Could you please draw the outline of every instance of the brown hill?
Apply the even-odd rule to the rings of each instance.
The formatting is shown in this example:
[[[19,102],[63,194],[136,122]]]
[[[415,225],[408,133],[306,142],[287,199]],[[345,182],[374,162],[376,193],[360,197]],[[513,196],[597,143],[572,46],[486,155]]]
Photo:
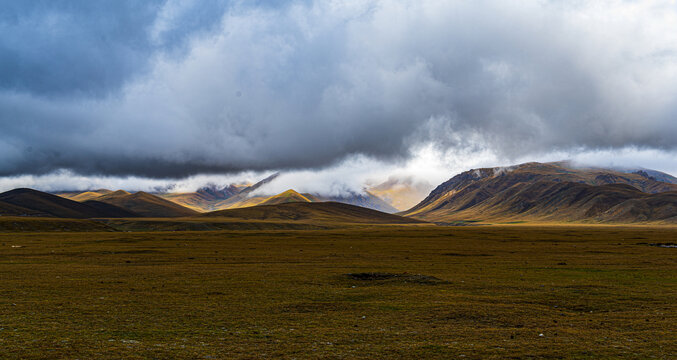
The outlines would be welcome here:
[[[192,192],[190,193],[180,193],[158,194],[157,196],[190,209],[198,212],[202,212],[206,211],[215,210],[212,205],[214,201],[213,199],[205,198],[203,196],[200,192]]]
[[[290,189],[282,193],[272,196],[268,198],[264,201],[259,204],[262,205],[271,205],[287,203],[294,202],[311,202],[311,200],[295,191]]]
[[[83,202],[88,200],[92,200],[98,197],[109,194],[113,191],[105,189],[100,189],[98,190],[93,190],[81,192],[61,192],[54,194],[74,201]]]
[[[249,207],[258,205],[267,200],[270,196],[263,196],[265,195],[257,196],[248,196],[244,194],[240,194],[223,201],[218,202],[214,206],[214,208],[219,210],[241,208],[245,207]]]
[[[502,221],[517,220],[546,221],[629,222],[675,222],[677,218],[676,185],[654,180],[641,174],[629,174],[598,168],[573,168],[564,162],[543,164],[529,163],[509,168],[495,168],[471,170],[458,175],[437,187],[426,199],[401,215],[439,222],[466,220]]]
[[[131,193],[124,190],[115,190],[117,191],[110,192],[106,194],[100,196],[96,198],[98,200],[110,198],[116,198],[123,197],[129,195],[131,195]]]
[[[117,207],[103,207],[96,204],[85,204],[50,194],[31,189],[21,188],[16,189],[0,194],[0,202],[5,205],[0,205],[1,208],[14,211],[14,215],[49,216],[64,218],[75,218],[79,219],[90,218],[127,217],[135,215]],[[7,208],[7,204],[15,208]]]
[[[125,191],[119,190],[112,193],[96,198],[96,201],[114,205],[145,217],[184,217],[197,215],[198,212],[177,204],[165,199],[143,192],[138,192],[131,194]]]
[[[215,217],[247,220],[288,221],[312,223],[344,223],[367,224],[408,224],[423,223],[420,221],[357,206],[334,202],[291,202],[274,205],[265,205],[243,208],[217,211],[201,215],[203,217]]]
[[[42,212],[37,211],[18,206],[1,201],[0,202],[0,216],[34,216],[47,215]]]

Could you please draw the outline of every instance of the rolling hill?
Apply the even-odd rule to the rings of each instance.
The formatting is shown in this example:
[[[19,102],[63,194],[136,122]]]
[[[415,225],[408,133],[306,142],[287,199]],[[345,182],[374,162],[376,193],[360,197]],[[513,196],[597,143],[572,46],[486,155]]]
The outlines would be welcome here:
[[[40,216],[81,219],[89,218],[132,217],[139,216],[134,213],[118,207],[106,204],[101,204],[95,201],[91,201],[87,203],[82,203],[47,193],[25,188],[19,188],[0,194],[0,211],[8,213],[3,215],[19,215]]]
[[[596,168],[576,168],[565,162],[552,163],[529,163],[507,168],[492,168],[476,169],[459,174],[436,188],[421,202],[401,215],[437,222],[446,222],[475,220],[490,221],[606,222],[656,222],[677,223],[677,185],[658,181],[644,173],[624,173],[613,170]]]
[[[366,191],[364,194],[353,192],[347,192],[341,195],[327,196],[316,194],[305,193],[301,194],[291,189],[279,194],[270,196],[261,195],[246,197],[241,201],[231,204],[228,209],[240,208],[261,205],[269,205],[287,202],[337,202],[371,209],[388,213],[396,213],[396,209],[378,197]]]
[[[127,210],[145,217],[187,217],[197,215],[198,212],[157,196],[144,192],[137,192],[132,194],[121,190],[119,190],[99,197],[94,200],[116,206]]]
[[[54,194],[74,201],[83,202],[88,200],[92,200],[99,197],[112,193],[112,190],[102,189],[94,190],[82,192],[61,192]]]
[[[268,198],[264,201],[259,204],[261,205],[273,205],[294,202],[311,202],[311,200],[305,196],[291,189],[290,189],[282,193],[272,196]]]
[[[412,219],[357,206],[335,202],[289,202],[273,205],[263,205],[244,208],[223,210],[202,214],[201,217],[208,218],[228,218],[232,219],[293,222],[322,223],[389,224],[414,224],[423,222],[416,219]]]

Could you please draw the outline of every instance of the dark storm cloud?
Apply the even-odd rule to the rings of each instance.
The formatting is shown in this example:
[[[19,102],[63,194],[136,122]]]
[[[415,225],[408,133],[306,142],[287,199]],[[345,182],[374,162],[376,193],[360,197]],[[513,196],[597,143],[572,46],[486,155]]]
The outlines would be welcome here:
[[[0,115],[0,175],[39,174],[63,168],[86,174],[176,177],[205,172],[324,167],[356,153],[387,160],[406,157],[412,147],[431,142],[442,148],[477,147],[511,157],[556,150],[637,147],[673,150],[677,145],[675,92],[677,88],[676,10],[659,2],[605,2],[605,7],[576,3],[522,2],[518,5],[500,2],[384,1],[311,2],[73,2],[15,3],[0,17]]]
[[[97,94],[105,93],[118,87],[131,75],[144,70],[153,47],[144,31],[152,23],[160,4],[156,2],[122,1],[4,1],[0,13],[0,88],[4,90],[24,91],[36,95],[67,95],[73,93]]]
[[[175,50],[183,45],[187,36],[209,29],[217,23],[228,3],[220,0],[206,0],[194,5],[184,6],[182,14],[171,19],[175,26],[167,30],[160,41],[149,34],[166,4],[166,0],[118,0],[114,1],[100,0],[77,1],[69,0],[50,0],[46,1],[5,1],[0,7],[0,89],[22,91],[37,95],[67,96],[74,93],[83,96],[94,96],[105,95],[116,90],[133,76],[148,70],[148,63],[155,52]]]

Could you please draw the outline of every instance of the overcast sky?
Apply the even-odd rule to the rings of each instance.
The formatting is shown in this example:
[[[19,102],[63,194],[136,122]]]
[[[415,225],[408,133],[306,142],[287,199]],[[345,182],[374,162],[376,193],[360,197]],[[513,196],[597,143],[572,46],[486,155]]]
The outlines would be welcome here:
[[[22,185],[51,190],[59,188],[116,187],[147,189],[174,184],[179,189],[188,189],[204,182],[225,183],[234,179],[255,179],[280,170],[287,175],[276,186],[321,191],[361,187],[365,182],[382,181],[391,175],[412,176],[435,185],[458,172],[474,167],[571,158],[596,164],[649,167],[677,174],[677,3],[673,1],[451,1],[447,0],[351,1],[16,1],[0,4],[0,190]]]

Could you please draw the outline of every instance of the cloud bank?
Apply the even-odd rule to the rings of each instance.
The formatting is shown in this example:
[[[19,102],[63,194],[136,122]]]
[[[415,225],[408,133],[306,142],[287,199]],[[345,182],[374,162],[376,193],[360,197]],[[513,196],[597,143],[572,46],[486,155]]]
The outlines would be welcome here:
[[[345,1],[269,2],[222,1],[10,2],[0,21],[0,176],[41,175],[64,169],[78,175],[180,178],[199,174],[294,169],[327,169],[358,155],[384,163],[405,163],[419,147],[432,146],[442,152],[489,152],[499,159],[516,159],[566,151],[611,151],[630,148],[672,153],[677,147],[677,9],[670,1],[602,1],[596,2],[524,1],[516,3],[497,1]]]

